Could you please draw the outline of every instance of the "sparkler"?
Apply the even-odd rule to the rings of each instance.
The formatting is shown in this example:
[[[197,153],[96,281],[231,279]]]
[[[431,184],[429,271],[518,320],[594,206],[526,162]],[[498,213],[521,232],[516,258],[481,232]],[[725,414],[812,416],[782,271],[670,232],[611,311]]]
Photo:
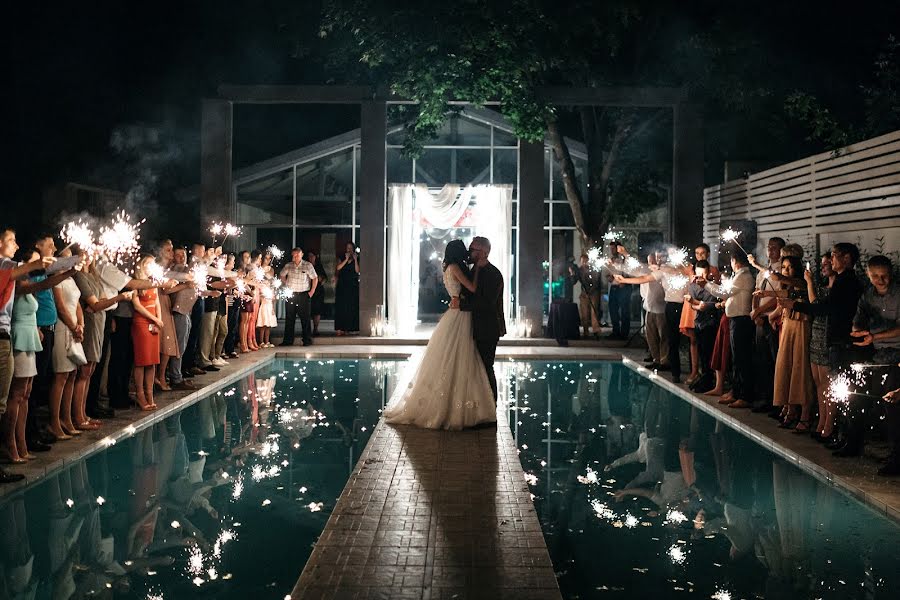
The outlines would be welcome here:
[[[725,242],[734,242],[740,249],[744,254],[749,254],[746,250],[740,243],[738,239],[742,232],[740,231],[736,231],[730,227],[729,227],[721,233],[721,239]]]
[[[719,285],[721,291],[726,294],[730,294],[732,292],[736,277],[732,276],[730,277],[724,277],[721,282],[720,287]]]
[[[212,234],[212,244],[215,248],[216,244],[216,240],[218,236],[223,232],[224,226],[220,223],[214,222],[211,226],[209,230]]]
[[[93,232],[85,221],[80,220],[76,222],[69,222],[64,225],[60,232],[61,239],[67,244],[60,252],[74,245],[78,245],[81,250],[85,252],[93,252],[96,245]]]
[[[686,263],[688,255],[687,249],[683,247],[669,251],[668,256],[668,262],[673,265],[682,265]]]
[[[125,259],[131,258],[140,251],[140,240],[139,226],[144,223],[144,219],[134,224],[130,222],[130,216],[123,210],[114,216],[111,225],[100,229],[98,249],[110,262],[121,265]]]
[[[844,404],[848,404],[852,395],[875,399],[880,399],[879,396],[858,392],[851,389],[852,380],[844,373],[839,373],[830,383],[826,392],[826,396],[835,403]]]
[[[603,241],[612,242],[621,239],[623,234],[621,232],[613,230],[608,230],[602,237]]]
[[[165,278],[166,269],[160,263],[152,262],[145,267],[145,272],[148,278],[155,285],[160,285],[165,281],[166,277]]]
[[[209,275],[209,270],[207,265],[200,263],[192,265],[191,272],[191,278],[193,283],[197,289],[197,293],[202,292],[207,290],[207,279]]]
[[[625,259],[625,265],[628,270],[632,271],[638,269],[641,265],[640,261],[634,257],[630,256]]]
[[[231,224],[227,222],[224,226],[223,230],[225,235],[222,241],[223,245],[229,236],[240,236],[242,232],[241,228]]]
[[[281,260],[284,255],[284,251],[279,248],[274,244],[269,246],[266,250],[271,254],[274,260]]]
[[[688,284],[690,280],[687,276],[681,275],[674,275],[663,278],[664,286],[671,291],[681,290],[685,288]]]
[[[261,294],[265,299],[269,300],[273,300],[275,296],[274,292],[272,288],[267,286],[261,287]]]
[[[256,280],[260,282],[265,281],[266,277],[266,270],[262,267],[255,267],[253,270],[253,275]]]

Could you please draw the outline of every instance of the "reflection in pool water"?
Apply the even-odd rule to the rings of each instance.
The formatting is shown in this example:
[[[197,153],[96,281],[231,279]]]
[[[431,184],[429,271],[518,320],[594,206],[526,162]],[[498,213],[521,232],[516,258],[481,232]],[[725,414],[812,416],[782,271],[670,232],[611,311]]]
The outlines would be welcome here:
[[[0,503],[0,598],[64,598],[96,595],[119,598],[251,597],[282,598],[291,590],[377,421],[394,384],[397,363],[390,361],[327,361],[277,362],[168,418]]]
[[[564,598],[588,598],[604,596],[663,598],[896,598],[900,590],[900,527],[808,475],[619,363],[505,363],[505,385],[510,395],[510,422]]]
[[[503,363],[502,390],[510,399],[510,423],[565,598],[599,597],[794,598],[896,597],[899,589],[898,526],[808,476],[618,363]],[[75,598],[94,594],[117,598],[282,598],[292,589],[396,383],[400,363],[393,361],[275,361],[242,381],[0,503],[0,598]]]

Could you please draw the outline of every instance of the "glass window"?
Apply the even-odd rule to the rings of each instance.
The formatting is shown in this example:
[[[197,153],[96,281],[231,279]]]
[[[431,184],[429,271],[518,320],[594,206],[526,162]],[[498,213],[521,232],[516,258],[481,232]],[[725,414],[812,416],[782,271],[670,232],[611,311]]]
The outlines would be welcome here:
[[[495,184],[511,184],[517,187],[518,181],[518,149],[494,149],[493,180]],[[514,197],[517,195],[514,189]]]
[[[386,152],[387,170],[387,185],[394,184],[412,183],[413,162],[411,158],[402,156],[400,149],[394,148],[388,148]]]
[[[586,194],[587,188],[586,169],[585,171],[586,163],[582,160],[574,157],[572,158],[575,171],[576,182],[580,189],[584,199],[587,200]],[[561,200],[566,198],[565,190],[560,172],[559,165],[553,156],[554,163],[553,166],[553,199],[557,200]]]
[[[292,169],[287,169],[265,177],[239,185],[237,189],[237,211],[236,218],[237,222],[243,225],[291,224],[293,216],[292,203],[293,196],[292,189]]]
[[[571,227],[575,226],[571,208],[568,202],[555,202],[553,204],[553,226],[558,227],[562,226]]]
[[[445,184],[451,181],[451,150],[447,149],[426,149],[416,161],[415,172],[415,182],[420,183],[424,183],[430,187],[441,187]]]
[[[494,146],[507,146],[518,147],[518,138],[513,133],[494,127]]]
[[[352,219],[353,163],[351,149],[347,149],[310,162],[298,165],[297,170],[297,225],[320,225],[351,224]]]
[[[490,149],[459,149],[450,151],[451,171],[450,183],[457,183],[464,186],[471,184],[486,184],[490,182]]]
[[[477,146],[490,146],[490,126],[458,115],[449,115],[443,125],[434,138],[426,143],[429,145]]]

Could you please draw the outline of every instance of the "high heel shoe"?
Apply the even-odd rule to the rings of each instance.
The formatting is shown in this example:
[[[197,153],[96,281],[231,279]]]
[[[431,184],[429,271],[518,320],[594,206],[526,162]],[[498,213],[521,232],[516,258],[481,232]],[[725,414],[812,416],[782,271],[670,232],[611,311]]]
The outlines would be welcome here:
[[[811,434],[812,430],[812,419],[802,420],[802,419],[797,422],[792,433],[797,434]]]
[[[68,435],[72,437],[80,436],[83,433],[80,431],[73,425],[71,429],[66,426],[64,424],[61,429]]]
[[[794,429],[800,422],[800,417],[787,415],[778,426],[779,428],[786,429]]]

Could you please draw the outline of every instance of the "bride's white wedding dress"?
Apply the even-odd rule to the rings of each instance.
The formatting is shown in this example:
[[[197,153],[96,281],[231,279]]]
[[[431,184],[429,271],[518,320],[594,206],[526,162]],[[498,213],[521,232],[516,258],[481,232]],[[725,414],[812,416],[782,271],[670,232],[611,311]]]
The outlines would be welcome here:
[[[496,421],[496,408],[489,382],[473,338],[472,313],[450,308],[440,319],[425,349],[422,359],[405,392],[383,412],[387,423],[413,425],[425,428],[455,430]],[[462,285],[450,272],[444,271],[444,284],[451,296],[459,296]]]

